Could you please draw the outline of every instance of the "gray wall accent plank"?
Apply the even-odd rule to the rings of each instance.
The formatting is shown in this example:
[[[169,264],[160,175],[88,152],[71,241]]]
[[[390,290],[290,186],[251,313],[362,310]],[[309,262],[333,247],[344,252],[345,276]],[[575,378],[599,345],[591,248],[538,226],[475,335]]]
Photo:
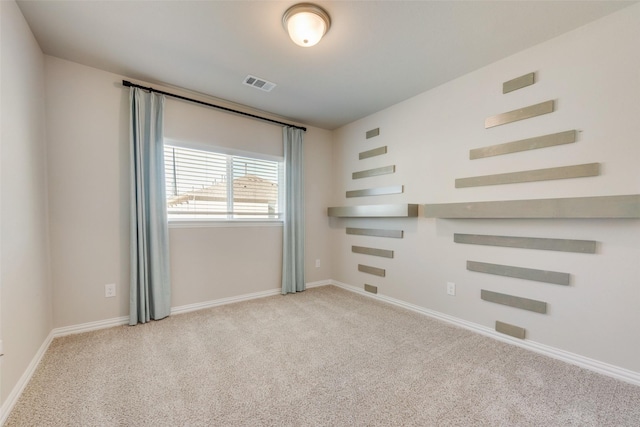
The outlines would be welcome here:
[[[503,83],[503,94],[504,94],[526,87],[535,84],[535,73],[532,72],[519,77],[513,79]]]
[[[385,277],[386,273],[385,269],[383,269],[366,265],[358,264],[358,271],[378,276],[383,277]]]
[[[352,253],[358,253],[368,255],[383,257],[388,258],[394,258],[394,251],[392,250],[380,249],[367,247],[357,246],[352,246]]]
[[[545,302],[519,297],[511,295],[494,292],[482,289],[481,292],[481,299],[486,301],[504,305],[544,314],[547,312],[547,303]]]
[[[333,217],[417,217],[418,213],[418,204],[387,204],[385,205],[365,205],[355,206],[333,207],[328,207],[328,216]]]
[[[380,129],[378,128],[374,128],[376,129],[372,129],[366,132],[366,139],[370,139],[371,138],[379,135]]]
[[[376,294],[377,294],[377,286],[370,285],[368,284],[364,284],[364,290],[371,293]]]
[[[485,121],[485,128],[489,128],[522,120],[553,112],[554,110],[554,100],[550,100],[541,103],[503,113],[489,117]]]
[[[489,146],[479,148],[470,150],[469,157],[471,160],[476,159],[507,154],[524,151],[543,148],[570,143],[574,143],[576,140],[577,130],[568,131],[525,139]]]
[[[403,230],[392,230],[374,229],[352,228],[346,228],[346,234],[354,235],[373,236],[377,237],[396,238],[403,238]]]
[[[455,179],[455,187],[458,188],[519,183],[552,180],[597,176],[600,172],[600,163],[585,164],[541,169],[498,174]]]
[[[382,175],[395,173],[395,165],[389,165],[391,166],[386,166],[367,170],[355,172],[352,173],[352,179],[357,179],[369,177]]]
[[[362,152],[359,153],[359,160],[360,160],[377,156],[382,155],[387,153],[387,146],[383,146],[374,149]]]
[[[584,240],[542,238],[503,236],[462,234],[454,233],[454,242],[458,243],[507,247],[541,250],[546,250],[583,253],[595,253],[596,249],[596,241]]]
[[[467,261],[467,270],[483,273],[522,279],[568,286],[570,282],[570,273],[559,272],[535,269],[488,263],[472,261]]]
[[[402,194],[405,188],[401,185],[397,186],[380,187],[368,189],[356,190],[346,191],[346,197],[349,198],[358,197],[373,196],[395,194]]]
[[[605,196],[547,199],[516,200],[502,201],[472,202],[437,204],[424,204],[424,216],[430,218],[544,218],[640,218],[640,194],[633,195]]]
[[[521,327],[498,321],[495,321],[495,330],[498,332],[515,337],[515,338],[524,339],[525,337],[525,329]]]

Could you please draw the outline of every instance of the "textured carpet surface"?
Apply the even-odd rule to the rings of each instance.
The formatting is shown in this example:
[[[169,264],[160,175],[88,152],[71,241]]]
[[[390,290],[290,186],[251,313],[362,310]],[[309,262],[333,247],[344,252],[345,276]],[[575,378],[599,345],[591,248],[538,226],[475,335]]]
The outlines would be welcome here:
[[[125,326],[55,339],[7,421],[7,426],[457,426],[640,426],[640,388],[389,305],[329,285],[288,296],[276,296],[193,312],[134,327]]]

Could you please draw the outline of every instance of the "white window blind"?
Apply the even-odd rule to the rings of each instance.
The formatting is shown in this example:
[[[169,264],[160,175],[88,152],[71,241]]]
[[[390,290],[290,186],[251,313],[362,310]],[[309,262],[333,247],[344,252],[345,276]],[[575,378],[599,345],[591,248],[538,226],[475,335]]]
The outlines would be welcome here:
[[[279,186],[282,168],[280,162],[233,155],[212,151],[206,151],[165,144],[164,148],[166,189],[167,193],[167,211],[170,219],[241,219],[280,219]]]

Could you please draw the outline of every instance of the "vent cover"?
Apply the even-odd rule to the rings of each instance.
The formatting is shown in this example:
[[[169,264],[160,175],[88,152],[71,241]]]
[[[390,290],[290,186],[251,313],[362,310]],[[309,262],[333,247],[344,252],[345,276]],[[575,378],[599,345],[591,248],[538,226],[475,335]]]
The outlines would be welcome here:
[[[276,86],[276,84],[254,76],[248,75],[243,82],[244,84],[264,91],[269,92]]]

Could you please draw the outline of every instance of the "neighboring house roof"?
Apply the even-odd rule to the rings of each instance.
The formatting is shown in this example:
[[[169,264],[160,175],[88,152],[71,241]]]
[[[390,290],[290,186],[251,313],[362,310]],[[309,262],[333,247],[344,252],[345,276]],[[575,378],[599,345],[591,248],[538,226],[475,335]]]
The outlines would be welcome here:
[[[273,204],[277,203],[278,187],[277,183],[266,180],[254,175],[247,175],[233,180],[233,198],[234,202],[243,203],[250,203]],[[206,201],[223,202],[227,200],[227,185],[224,181],[208,187],[192,191],[169,198],[167,202],[170,207],[174,207],[190,201]]]

